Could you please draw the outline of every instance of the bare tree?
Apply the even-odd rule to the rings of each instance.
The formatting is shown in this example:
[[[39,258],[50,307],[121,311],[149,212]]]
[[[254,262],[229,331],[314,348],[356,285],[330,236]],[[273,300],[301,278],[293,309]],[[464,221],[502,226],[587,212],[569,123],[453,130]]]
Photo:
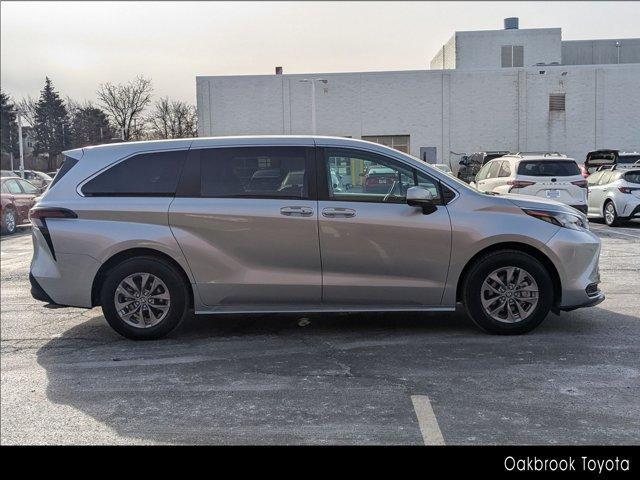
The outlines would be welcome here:
[[[167,97],[158,99],[155,104],[152,113],[147,119],[151,130],[151,135],[155,138],[163,139],[193,137],[197,136],[197,117],[195,107],[184,102],[176,100],[172,101]]]
[[[25,97],[18,104],[18,108],[23,119],[31,126],[35,126],[36,108],[38,103],[38,99],[34,99],[30,96]]]
[[[109,83],[101,84],[97,92],[98,99],[111,118],[125,142],[138,137],[144,126],[144,118],[141,116],[145,108],[151,101],[151,96],[153,89],[151,80],[139,75],[136,79],[124,84],[113,84]]]

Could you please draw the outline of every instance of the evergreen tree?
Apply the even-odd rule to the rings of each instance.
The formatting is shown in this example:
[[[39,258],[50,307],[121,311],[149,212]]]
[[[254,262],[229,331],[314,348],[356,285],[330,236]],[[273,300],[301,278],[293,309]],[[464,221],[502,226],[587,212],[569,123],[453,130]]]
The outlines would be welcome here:
[[[56,159],[64,149],[70,148],[70,143],[69,139],[70,133],[68,116],[68,112],[64,102],[59,95],[54,89],[50,79],[46,77],[44,89],[42,91],[36,107],[35,116],[34,134],[35,138],[34,152],[36,155],[45,153],[48,157],[48,170],[54,170],[57,168]]]
[[[86,104],[73,109],[71,113],[71,136],[72,146],[75,148],[104,143],[109,141],[113,137],[114,133],[109,123],[106,113],[102,110],[94,106],[90,103]]]
[[[0,132],[1,136],[0,147],[0,151],[4,154],[13,154],[15,158],[19,155],[18,138],[18,131],[16,117],[16,110],[15,106],[8,95],[0,91]]]

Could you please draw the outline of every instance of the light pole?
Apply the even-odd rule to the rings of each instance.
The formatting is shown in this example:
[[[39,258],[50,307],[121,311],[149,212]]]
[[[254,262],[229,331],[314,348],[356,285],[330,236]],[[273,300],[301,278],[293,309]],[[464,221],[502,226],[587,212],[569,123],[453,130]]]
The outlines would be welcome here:
[[[319,78],[313,79],[303,79],[299,81],[302,83],[311,83],[311,124],[312,134],[315,135],[316,133],[316,106],[315,83],[316,81],[320,82],[326,85],[328,82],[328,80]]]
[[[24,180],[24,157],[23,144],[22,131],[21,118],[21,114],[20,110],[17,110],[17,114],[18,136],[20,160],[20,175]]]

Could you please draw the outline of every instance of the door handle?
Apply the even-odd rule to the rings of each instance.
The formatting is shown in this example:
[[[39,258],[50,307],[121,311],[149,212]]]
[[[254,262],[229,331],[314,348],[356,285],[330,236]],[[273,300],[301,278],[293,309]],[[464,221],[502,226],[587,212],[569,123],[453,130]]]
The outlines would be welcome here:
[[[356,216],[356,210],[349,208],[337,207],[335,208],[324,208],[322,211],[323,216],[330,218],[348,218]]]
[[[282,207],[280,210],[281,215],[289,216],[302,217],[309,217],[314,213],[312,208],[304,206],[293,206],[289,207]]]

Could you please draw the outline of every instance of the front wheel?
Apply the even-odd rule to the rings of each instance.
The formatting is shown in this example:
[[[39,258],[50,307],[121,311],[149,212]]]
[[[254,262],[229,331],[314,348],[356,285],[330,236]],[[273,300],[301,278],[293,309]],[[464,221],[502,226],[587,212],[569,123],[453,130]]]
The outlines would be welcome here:
[[[126,260],[110,270],[103,284],[101,292],[101,302],[104,316],[113,329],[125,337],[136,340],[155,339],[161,338],[177,327],[188,311],[188,290],[184,279],[174,266],[160,259],[149,256],[142,256]]]
[[[500,334],[521,334],[531,331],[545,319],[549,312],[553,303],[553,286],[551,278],[545,267],[535,258],[525,253],[513,250],[503,250],[486,255],[477,261],[468,272],[463,287],[463,301],[469,317],[481,328],[489,333]]]

